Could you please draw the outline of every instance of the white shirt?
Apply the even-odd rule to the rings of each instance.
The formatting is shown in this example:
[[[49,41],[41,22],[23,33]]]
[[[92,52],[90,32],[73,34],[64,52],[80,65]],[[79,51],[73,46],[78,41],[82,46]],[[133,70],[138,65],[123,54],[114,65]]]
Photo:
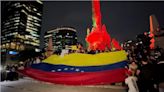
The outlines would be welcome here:
[[[37,57],[36,62],[37,64],[41,62],[42,61],[38,58]]]
[[[127,84],[129,88],[128,92],[139,92],[138,87],[136,81],[137,81],[137,77],[133,76],[130,76],[125,79],[125,83]]]
[[[64,55],[68,54],[68,50],[67,49],[63,49],[60,56],[63,57],[64,57]]]

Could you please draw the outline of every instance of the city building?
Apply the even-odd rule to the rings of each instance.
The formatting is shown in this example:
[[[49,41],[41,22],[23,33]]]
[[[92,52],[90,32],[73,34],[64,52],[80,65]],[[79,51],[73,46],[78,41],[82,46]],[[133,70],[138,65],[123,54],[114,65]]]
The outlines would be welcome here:
[[[164,38],[164,29],[162,28],[161,28],[155,15],[151,15],[149,16],[150,26],[149,37],[151,38],[150,43],[151,41],[150,47],[153,46],[151,47],[155,48],[159,47],[164,49],[164,40],[163,42]]]
[[[58,50],[62,51],[60,50],[65,49],[71,48],[69,47],[77,44],[77,38],[76,29],[69,27],[61,27],[59,28],[55,28],[57,29],[47,31],[44,37],[45,39],[45,49],[48,45],[50,37],[52,37],[53,52],[54,51],[60,51]]]
[[[164,49],[164,28],[160,28],[160,30],[159,31],[155,33],[155,45],[156,47],[160,47],[160,48]]]
[[[41,25],[42,13],[43,5],[41,2],[35,1],[14,1],[4,1],[2,2],[3,6],[3,10],[4,8],[2,15],[2,22],[1,41],[1,48],[4,49],[16,50],[17,51],[23,50],[27,48],[36,48],[38,49],[40,45],[40,42],[39,37],[41,29]]]
[[[23,50],[28,49],[39,49],[40,43],[40,36],[42,15],[43,5],[39,0],[35,1],[2,1],[1,3],[2,7],[1,8],[2,12],[2,16],[1,25],[2,26],[1,31],[1,54],[4,54],[0,57],[3,58],[1,59],[5,61],[5,58],[10,58],[8,57],[11,53],[11,55],[14,55],[18,53]]]

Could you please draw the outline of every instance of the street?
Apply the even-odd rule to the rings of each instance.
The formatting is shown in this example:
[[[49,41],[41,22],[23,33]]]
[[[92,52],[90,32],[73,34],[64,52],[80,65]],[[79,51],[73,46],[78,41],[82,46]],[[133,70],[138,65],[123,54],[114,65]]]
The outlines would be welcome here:
[[[121,87],[113,86],[106,85],[108,86],[72,86],[56,85],[52,84],[38,81],[25,77],[24,79],[20,79],[17,81],[8,81],[0,82],[1,88],[1,92],[126,92],[125,88]]]

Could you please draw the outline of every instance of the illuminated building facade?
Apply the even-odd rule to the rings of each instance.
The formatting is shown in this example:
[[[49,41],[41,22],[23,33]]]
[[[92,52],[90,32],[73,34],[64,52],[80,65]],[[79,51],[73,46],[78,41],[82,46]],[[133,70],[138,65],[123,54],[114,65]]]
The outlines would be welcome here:
[[[77,43],[77,37],[76,30],[74,28],[68,27],[60,27],[62,28],[58,28],[53,30],[47,31],[47,32],[44,37],[45,39],[45,47],[49,46],[48,45],[49,38],[52,37],[53,49],[55,51],[69,48],[69,46],[76,45]]]
[[[40,45],[39,34],[40,36],[41,26],[42,12],[43,6],[42,2],[36,1],[3,1],[2,4],[3,5],[2,20],[1,41],[1,48],[4,50],[12,50],[19,51],[30,48],[39,48]]]

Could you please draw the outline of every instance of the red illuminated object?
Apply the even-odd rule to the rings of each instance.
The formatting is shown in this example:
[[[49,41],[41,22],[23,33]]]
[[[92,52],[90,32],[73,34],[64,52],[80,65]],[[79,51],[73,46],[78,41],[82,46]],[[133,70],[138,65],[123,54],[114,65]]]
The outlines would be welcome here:
[[[97,50],[104,51],[107,47],[107,49],[111,49],[111,38],[106,29],[106,26],[103,24],[102,26],[101,21],[101,17],[100,4],[98,0],[93,0],[92,4],[92,8],[93,18],[92,17],[93,21],[93,27],[91,32],[88,36],[87,34],[86,41],[87,41],[89,45],[89,49],[92,50]],[[115,47],[116,48],[120,50],[120,47],[122,47],[118,45],[120,44],[115,41],[117,40],[114,40],[114,43],[113,43]]]

